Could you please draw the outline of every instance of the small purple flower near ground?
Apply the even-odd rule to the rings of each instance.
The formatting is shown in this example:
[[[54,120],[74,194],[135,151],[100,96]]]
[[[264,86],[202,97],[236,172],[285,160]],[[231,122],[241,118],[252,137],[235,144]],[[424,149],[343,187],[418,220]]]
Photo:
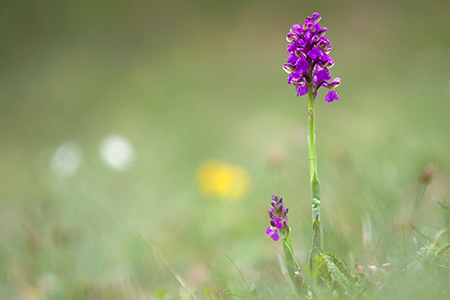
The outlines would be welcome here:
[[[271,208],[268,211],[270,219],[270,224],[271,226],[266,229],[266,233],[275,241],[278,241],[281,235],[282,238],[288,233],[289,229],[287,222],[287,214],[289,209],[284,207],[283,199],[281,196],[273,195],[272,196]]]
[[[296,24],[292,26],[286,38],[289,43],[287,47],[287,53],[291,55],[287,58],[287,63],[283,65],[283,69],[289,74],[287,82],[294,85],[298,97],[306,95],[310,88],[315,100],[318,89],[322,86],[330,90],[324,99],[329,103],[340,98],[334,89],[341,84],[339,76],[331,80],[329,70],[335,63],[329,55],[331,49],[330,42],[324,35],[327,31],[327,27],[321,27],[318,23],[321,18],[320,14],[316,12],[309,17],[308,16],[303,24]]]

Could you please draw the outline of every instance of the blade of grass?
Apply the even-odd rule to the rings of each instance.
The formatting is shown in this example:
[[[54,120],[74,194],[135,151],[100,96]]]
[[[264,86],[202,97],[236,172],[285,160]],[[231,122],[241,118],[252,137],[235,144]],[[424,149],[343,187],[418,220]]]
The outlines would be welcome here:
[[[275,285],[276,286],[272,289],[264,276],[260,275],[260,276],[264,282],[267,289],[271,295],[274,300],[278,299],[277,296],[277,286]]]
[[[187,285],[183,279],[168,262],[165,258],[154,245],[147,240],[142,233],[139,233],[144,240],[153,250],[159,257],[164,264],[173,275],[180,284],[189,294],[189,295],[195,299],[197,299],[193,292],[189,289]]]
[[[236,293],[230,292],[226,292],[227,295],[229,295],[242,298],[255,299],[262,299],[264,298],[260,298],[256,296],[249,296],[241,295]]]
[[[252,289],[250,285],[240,270],[231,258],[227,255],[225,255],[229,261],[233,264],[234,268],[236,269],[240,276],[243,280],[249,292],[255,293],[256,291]]]

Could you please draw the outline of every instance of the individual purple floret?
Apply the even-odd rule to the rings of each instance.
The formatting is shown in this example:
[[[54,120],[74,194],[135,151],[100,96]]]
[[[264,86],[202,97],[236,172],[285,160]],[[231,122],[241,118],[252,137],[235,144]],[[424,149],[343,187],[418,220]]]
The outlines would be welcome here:
[[[271,226],[266,229],[266,233],[275,241],[279,241],[280,235],[284,237],[287,233],[289,231],[289,227],[287,223],[287,214],[289,209],[284,207],[283,198],[274,194],[272,197],[271,207],[268,212],[270,219],[270,224]]]
[[[299,24],[293,25],[286,37],[288,42],[287,51],[290,55],[287,60],[287,63],[283,65],[283,69],[289,74],[287,82],[294,85],[296,90],[297,96],[302,96],[308,93],[311,87],[315,100],[319,87],[324,86],[330,90],[324,99],[329,103],[340,98],[334,89],[340,85],[340,78],[336,77],[332,81],[329,70],[335,63],[329,55],[331,48],[329,40],[323,36],[327,31],[327,27],[321,27],[318,23],[321,18],[320,14],[316,12],[309,17],[307,17],[303,25]]]

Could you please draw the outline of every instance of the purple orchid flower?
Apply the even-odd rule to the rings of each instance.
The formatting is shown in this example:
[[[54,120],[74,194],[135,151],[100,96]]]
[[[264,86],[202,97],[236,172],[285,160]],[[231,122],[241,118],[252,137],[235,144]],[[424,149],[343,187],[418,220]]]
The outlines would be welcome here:
[[[329,40],[324,37],[327,31],[327,27],[321,27],[318,23],[321,18],[320,14],[316,12],[309,17],[308,16],[303,24],[296,24],[292,26],[286,38],[289,43],[287,47],[287,53],[291,55],[287,58],[287,63],[283,65],[283,69],[289,74],[287,82],[294,85],[297,96],[302,96],[307,94],[311,88],[315,99],[319,88],[323,86],[330,89],[325,98],[326,102],[332,102],[340,98],[334,89],[342,83],[338,77],[331,80],[329,70],[335,63],[329,55],[332,48]]]
[[[289,227],[287,223],[287,214],[289,209],[284,207],[283,198],[276,195],[272,195],[271,207],[268,212],[270,219],[270,224],[271,226],[266,229],[266,233],[275,241],[279,241],[280,235],[284,237],[287,233],[289,231]]]

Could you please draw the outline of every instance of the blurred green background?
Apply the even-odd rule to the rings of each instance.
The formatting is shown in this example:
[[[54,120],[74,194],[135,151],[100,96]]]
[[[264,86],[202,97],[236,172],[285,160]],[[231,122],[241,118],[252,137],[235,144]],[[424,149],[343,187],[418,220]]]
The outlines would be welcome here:
[[[333,48],[331,55],[336,63],[330,74],[341,78],[340,100],[327,105],[322,90],[317,99],[317,136],[319,176],[321,180],[326,248],[353,263],[372,264],[378,239],[380,243],[376,261],[386,263],[401,246],[401,222],[408,222],[419,185],[417,180],[424,167],[432,162],[438,169],[426,193],[420,223],[424,233],[431,237],[449,222],[431,199],[449,200],[450,184],[450,55],[450,3],[446,1],[268,1],[264,0],[192,1],[27,1],[1,1],[0,10],[0,299],[150,299],[166,290],[168,297],[178,297],[179,284],[166,264],[183,277],[191,289],[210,296],[227,291],[242,291],[246,289],[230,258],[249,281],[283,283],[272,241],[265,233],[271,194],[282,194],[289,209],[296,253],[302,264],[308,257],[310,238],[310,214],[306,135],[306,98],[297,98],[281,67],[287,57],[285,35],[292,24],[301,22],[314,11],[320,12]],[[232,198],[204,195],[197,181],[199,167],[211,160],[219,160],[244,169],[251,185],[242,197]],[[167,264],[152,249],[151,244],[165,256]],[[111,164],[107,152],[120,161]]]

